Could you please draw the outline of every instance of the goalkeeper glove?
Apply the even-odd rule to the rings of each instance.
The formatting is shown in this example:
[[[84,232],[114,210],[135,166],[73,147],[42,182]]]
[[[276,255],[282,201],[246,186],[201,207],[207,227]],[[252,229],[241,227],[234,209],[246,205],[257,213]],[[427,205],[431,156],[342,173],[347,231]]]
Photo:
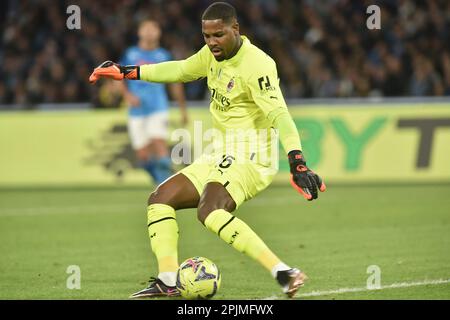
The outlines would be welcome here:
[[[111,61],[105,61],[96,68],[94,70],[90,76],[88,81],[92,84],[94,84],[102,77],[117,80],[129,79],[130,80],[139,80],[140,76],[140,70],[139,66],[131,65],[126,66],[122,66],[118,64]]]
[[[318,194],[317,188],[322,192],[326,191],[326,187],[321,178],[315,173],[307,167],[306,162],[301,151],[299,150],[293,150],[289,152],[288,157],[290,166],[291,178],[291,184],[303,197],[309,201],[311,201],[318,198]]]

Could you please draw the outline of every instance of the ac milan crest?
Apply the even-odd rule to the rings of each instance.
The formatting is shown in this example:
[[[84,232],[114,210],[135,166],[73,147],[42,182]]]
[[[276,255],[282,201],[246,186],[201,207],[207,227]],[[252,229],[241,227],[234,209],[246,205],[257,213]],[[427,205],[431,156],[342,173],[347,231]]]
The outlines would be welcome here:
[[[227,92],[229,93],[233,88],[235,84],[234,78],[232,78],[229,82],[227,86]]]

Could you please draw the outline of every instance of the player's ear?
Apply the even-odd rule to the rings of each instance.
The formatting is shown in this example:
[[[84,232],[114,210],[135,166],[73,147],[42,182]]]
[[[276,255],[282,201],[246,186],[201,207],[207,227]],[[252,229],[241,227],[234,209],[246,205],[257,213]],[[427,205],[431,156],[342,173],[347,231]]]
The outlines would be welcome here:
[[[233,31],[235,34],[236,35],[240,34],[239,33],[239,24],[236,19],[232,22],[232,27]]]

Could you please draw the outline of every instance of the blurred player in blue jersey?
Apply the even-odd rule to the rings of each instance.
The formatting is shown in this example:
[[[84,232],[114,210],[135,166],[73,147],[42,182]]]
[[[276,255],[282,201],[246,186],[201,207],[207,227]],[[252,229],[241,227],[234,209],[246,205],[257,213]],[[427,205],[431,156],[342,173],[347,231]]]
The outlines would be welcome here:
[[[136,152],[136,156],[140,164],[153,178],[158,185],[168,178],[172,173],[168,147],[166,141],[168,137],[168,109],[169,103],[167,93],[164,84],[139,81],[127,81],[122,83],[122,92],[129,109],[128,129],[132,146]],[[168,51],[160,47],[161,30],[157,22],[147,18],[139,24],[138,33],[138,45],[127,49],[121,60],[121,64],[132,65],[154,64],[174,59]],[[188,119],[187,115],[183,85],[179,83],[169,85],[170,93],[180,106],[182,124],[186,125]]]

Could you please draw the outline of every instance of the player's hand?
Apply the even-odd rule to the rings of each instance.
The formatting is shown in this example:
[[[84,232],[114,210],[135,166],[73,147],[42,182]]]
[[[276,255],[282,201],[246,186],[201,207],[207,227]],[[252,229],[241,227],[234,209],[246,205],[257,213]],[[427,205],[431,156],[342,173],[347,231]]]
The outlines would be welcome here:
[[[318,198],[318,189],[322,192],[326,191],[326,187],[322,180],[320,176],[319,176],[307,167],[306,162],[301,151],[299,150],[294,150],[289,152],[288,156],[289,160],[291,175],[291,185],[301,194],[309,201],[311,201]]]
[[[136,96],[128,92],[124,96],[125,100],[130,107],[136,107],[140,106],[141,103],[139,97]]]
[[[105,61],[96,68],[94,70],[90,76],[88,81],[92,84],[95,84],[101,77],[108,78],[116,80],[123,80],[124,78],[132,80],[139,80],[139,66],[122,66],[118,64],[111,61]]]

